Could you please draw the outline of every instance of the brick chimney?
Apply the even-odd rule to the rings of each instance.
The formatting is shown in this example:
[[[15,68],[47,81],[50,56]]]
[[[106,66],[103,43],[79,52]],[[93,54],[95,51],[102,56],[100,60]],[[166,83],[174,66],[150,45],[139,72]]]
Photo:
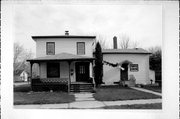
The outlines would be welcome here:
[[[69,31],[65,31],[65,35],[69,36],[67,35],[69,35]]]
[[[113,38],[113,48],[116,49],[117,49],[117,37],[115,35]]]

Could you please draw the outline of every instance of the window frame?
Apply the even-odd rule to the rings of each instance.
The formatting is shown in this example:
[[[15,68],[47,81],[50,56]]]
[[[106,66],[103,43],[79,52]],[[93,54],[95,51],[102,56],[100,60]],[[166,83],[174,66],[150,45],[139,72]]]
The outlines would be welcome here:
[[[55,42],[46,42],[46,55],[55,55]],[[51,43],[54,45],[54,48],[53,51],[54,49],[53,54],[48,54],[48,44]]]
[[[77,50],[77,55],[85,55],[85,42],[78,42],[76,44],[77,48],[76,46]],[[84,47],[84,49],[83,54],[79,54],[78,50],[79,52],[78,48],[78,44],[80,43],[83,43]]]
[[[45,65],[47,65],[46,72],[47,70],[47,78],[60,78],[60,63],[56,62],[49,62]],[[58,71],[58,76],[52,76],[48,74],[50,73],[48,73],[50,69],[49,70],[50,66],[54,66],[52,65],[58,66],[56,67]]]
[[[137,64],[130,64],[130,71],[133,72],[138,72],[139,70],[139,65]],[[133,65],[137,65],[136,66],[137,69],[135,70],[133,66]]]

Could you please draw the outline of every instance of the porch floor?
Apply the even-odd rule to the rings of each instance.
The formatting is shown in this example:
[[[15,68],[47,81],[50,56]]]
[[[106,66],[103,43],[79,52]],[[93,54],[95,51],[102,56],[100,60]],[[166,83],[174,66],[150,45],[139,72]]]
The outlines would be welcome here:
[[[83,82],[71,82],[71,84],[91,84],[93,83]]]

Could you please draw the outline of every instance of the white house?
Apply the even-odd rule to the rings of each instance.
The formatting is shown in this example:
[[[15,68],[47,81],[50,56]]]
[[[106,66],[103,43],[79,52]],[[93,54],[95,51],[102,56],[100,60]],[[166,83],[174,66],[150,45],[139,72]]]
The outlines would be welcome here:
[[[46,85],[46,86],[51,84],[55,85],[62,84],[67,85],[68,89],[69,92],[71,88],[76,88],[77,90],[77,82],[79,82],[83,83],[87,85],[88,83],[93,84],[93,75],[92,70],[94,58],[93,57],[93,43],[95,39],[95,36],[79,36],[69,35],[69,31],[66,31],[65,35],[57,36],[32,36],[32,38],[36,43],[36,57],[37,58],[28,60],[29,61],[31,65],[31,70],[34,63],[38,64],[39,68],[38,72],[39,76],[38,78],[36,77],[32,77],[32,87],[34,87],[34,89],[40,88],[41,87],[37,87],[42,84],[43,86]]]
[[[115,37],[113,38],[114,48],[112,49],[106,49],[102,50],[104,64],[103,67],[103,82],[106,84],[111,84],[116,83],[121,81],[125,81],[125,84],[126,82],[128,86],[128,81],[130,80],[132,76],[135,78],[135,83],[138,84],[149,84],[152,82],[149,80],[155,80],[153,77],[153,73],[150,72],[149,67],[149,57],[150,53],[145,50],[141,48],[127,49],[117,49],[117,38]],[[150,78],[149,73],[151,73],[151,78]]]
[[[22,72],[19,77],[20,79],[20,81],[28,81],[28,73],[26,71],[22,71]]]
[[[36,58],[27,60],[31,65],[31,85],[33,90],[38,90],[42,88],[50,90],[53,88],[58,88],[67,89],[67,91],[82,91],[82,90],[86,91],[92,89],[95,83],[93,75],[93,70],[95,57],[94,59],[93,54],[93,50],[94,46],[93,46],[96,36],[81,36],[69,35],[69,31],[65,31],[65,35],[57,36],[32,36],[32,38],[36,43]],[[125,81],[126,84],[132,76],[136,79],[135,83],[142,84],[146,84],[150,83],[149,74],[149,55],[150,53],[142,49],[128,49],[124,50],[120,49],[117,49],[117,38],[114,38],[114,49],[110,49],[102,50],[103,56],[103,60],[104,64],[103,69],[104,73],[103,78],[103,82],[106,84],[113,84],[114,82],[118,82]],[[37,77],[32,77],[32,67],[34,64],[38,65]]]

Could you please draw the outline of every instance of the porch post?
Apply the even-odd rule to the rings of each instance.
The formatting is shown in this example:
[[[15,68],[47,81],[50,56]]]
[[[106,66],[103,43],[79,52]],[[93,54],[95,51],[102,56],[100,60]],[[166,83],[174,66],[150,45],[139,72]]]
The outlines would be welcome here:
[[[39,70],[38,74],[40,79],[40,77],[41,72],[40,63],[38,63]]]
[[[95,85],[94,74],[94,61],[93,59],[91,63],[92,65],[92,75],[94,87],[94,91],[95,90],[96,84]]]
[[[32,87],[32,68],[33,64],[34,63],[30,62],[30,79],[31,89]]]
[[[119,82],[120,85],[122,83],[121,76],[121,65],[119,65],[120,74],[119,72],[120,76],[119,74],[120,77]]]
[[[70,77],[71,79],[71,73],[70,69],[71,61],[68,61],[69,67],[69,73],[68,86],[68,94],[70,91],[70,87],[71,81]]]

